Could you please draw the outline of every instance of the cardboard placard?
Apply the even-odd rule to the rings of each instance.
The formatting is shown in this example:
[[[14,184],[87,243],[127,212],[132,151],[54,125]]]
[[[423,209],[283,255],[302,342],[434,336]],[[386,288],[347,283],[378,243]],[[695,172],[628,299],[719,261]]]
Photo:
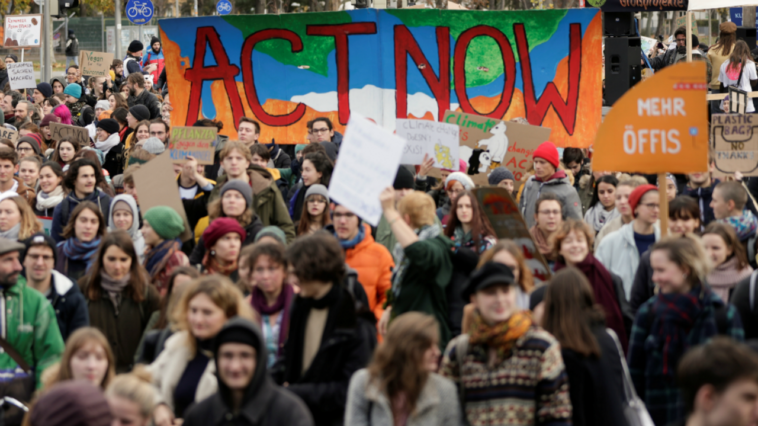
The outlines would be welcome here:
[[[535,284],[547,281],[550,277],[550,270],[545,260],[539,251],[514,200],[505,188],[495,187],[475,188],[476,198],[492,226],[498,239],[509,239],[514,241],[521,249],[527,264],[534,276]]]
[[[653,174],[662,173],[691,173],[708,171],[708,112],[704,102],[708,86],[703,77],[706,69],[705,62],[698,61],[690,63],[680,63],[663,69],[650,78],[636,85],[616,102],[601,125],[594,145],[593,170],[601,171]]]
[[[456,169],[459,159],[459,129],[458,125],[436,122],[427,120],[397,119],[397,135],[405,139],[406,143],[401,160],[401,164],[416,165],[421,165],[425,155],[435,159],[435,168]]]
[[[173,171],[173,165],[169,152],[164,152],[141,166],[134,174],[135,187],[137,191],[137,201],[141,212],[146,213],[151,207],[166,206],[175,210],[183,219],[185,226],[184,232],[180,236],[181,240],[186,242],[193,236],[193,232],[190,228],[176,182],[176,176]]]
[[[4,47],[37,47],[41,46],[42,15],[38,14],[34,15],[6,15],[4,22]]]
[[[448,110],[444,116],[443,122],[460,125],[460,158],[467,162],[468,166],[467,172],[477,185],[488,185],[487,177],[492,170],[502,165],[507,168],[513,173],[516,180],[520,180],[531,165],[532,160],[531,155],[540,144],[550,139],[551,129],[543,127],[519,124],[490,118],[473,114],[453,112]]]
[[[198,164],[207,165],[212,165],[214,160],[217,132],[217,128],[205,127],[172,127],[171,134],[168,148],[172,162],[177,163],[183,163],[188,156],[192,156],[197,160]]]
[[[739,171],[745,176],[758,176],[758,119],[755,114],[738,115],[734,114],[714,114],[712,117],[710,146],[717,173],[730,174]]]
[[[22,62],[18,63],[6,64],[10,86],[12,90],[20,90],[28,88],[36,88],[37,86],[32,62]]]
[[[17,141],[18,137],[18,132],[16,131],[3,126],[0,126],[0,139],[10,139],[14,144],[15,145]]]
[[[96,77],[105,76],[109,76],[110,66],[113,63],[114,53],[88,51],[82,50],[79,56],[79,64],[82,77],[83,76],[91,76]]]
[[[405,144],[404,140],[354,112],[350,118],[345,136],[341,145],[339,158],[330,181],[329,194],[331,199],[345,206],[358,216],[373,226],[378,226],[383,211],[378,197],[385,188],[392,185],[399,166]]]
[[[89,146],[90,142],[89,132],[86,128],[52,122],[50,123],[51,139],[57,141],[64,139],[75,141],[79,143],[81,147]]]

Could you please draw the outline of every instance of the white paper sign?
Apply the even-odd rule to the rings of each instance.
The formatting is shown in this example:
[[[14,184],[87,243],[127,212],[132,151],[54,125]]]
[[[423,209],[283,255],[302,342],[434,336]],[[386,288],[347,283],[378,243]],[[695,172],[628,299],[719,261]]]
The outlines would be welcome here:
[[[39,47],[41,44],[42,15],[6,15],[4,22],[4,47]]]
[[[384,189],[393,184],[400,163],[405,141],[388,130],[353,112],[350,117],[344,138],[340,148],[339,158],[330,181],[329,190],[330,198],[345,206],[373,226],[378,226],[382,213],[379,195]]]
[[[9,79],[11,90],[19,90],[27,88],[36,88],[37,84],[35,78],[34,70],[32,62],[22,62],[18,63],[7,64],[8,77]]]
[[[424,120],[397,119],[397,135],[405,139],[406,143],[401,160],[401,164],[418,165],[422,164],[425,155],[435,159],[434,167],[445,169],[455,169],[459,161],[459,125]]]

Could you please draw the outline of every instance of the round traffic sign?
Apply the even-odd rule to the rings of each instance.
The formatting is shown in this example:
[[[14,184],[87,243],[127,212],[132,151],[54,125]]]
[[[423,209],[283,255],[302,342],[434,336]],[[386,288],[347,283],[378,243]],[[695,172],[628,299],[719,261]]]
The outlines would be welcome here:
[[[142,25],[148,23],[151,19],[154,13],[154,8],[151,0],[129,0],[126,5],[126,15],[130,22],[136,25]]]
[[[216,6],[216,10],[219,15],[227,15],[231,13],[232,9],[232,5],[230,1],[228,0],[219,0]]]

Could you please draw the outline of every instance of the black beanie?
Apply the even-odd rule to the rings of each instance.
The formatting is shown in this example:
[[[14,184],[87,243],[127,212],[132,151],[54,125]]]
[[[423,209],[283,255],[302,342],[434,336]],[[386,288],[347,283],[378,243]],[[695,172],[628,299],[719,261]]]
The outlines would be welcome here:
[[[134,53],[142,51],[144,47],[142,42],[138,40],[133,40],[130,44],[129,43],[128,52]]]
[[[141,105],[136,105],[130,108],[129,111],[136,120],[141,121],[150,119],[150,112],[146,106],[139,104]]]
[[[213,351],[216,355],[221,345],[228,343],[239,343],[251,346],[259,351],[263,343],[261,342],[259,337],[250,328],[253,324],[248,321],[241,318],[235,318],[234,321],[228,322],[216,336],[213,343]]]
[[[112,134],[119,132],[119,125],[117,121],[109,118],[110,119],[104,119],[99,121],[96,128],[100,128],[107,133]]]
[[[408,189],[414,189],[414,177],[412,173],[405,167],[401,165],[399,168],[394,181],[393,186],[395,190]]]

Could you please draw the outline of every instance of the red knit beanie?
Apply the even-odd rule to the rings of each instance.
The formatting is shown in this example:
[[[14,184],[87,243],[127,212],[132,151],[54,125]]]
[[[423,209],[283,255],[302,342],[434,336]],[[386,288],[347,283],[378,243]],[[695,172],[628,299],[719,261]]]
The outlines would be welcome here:
[[[205,230],[202,235],[203,240],[206,250],[210,250],[214,246],[217,241],[227,234],[232,233],[237,233],[242,241],[244,241],[246,237],[246,232],[235,219],[224,217],[214,219]]]
[[[647,184],[636,187],[631,193],[628,201],[630,205],[633,216],[637,217],[634,212],[640,201],[645,194],[650,191],[658,191],[658,187],[654,185],[650,184]]]
[[[557,149],[553,143],[548,141],[543,143],[534,151],[533,156],[535,158],[541,158],[552,164],[554,168],[558,168],[560,163],[559,156]]]

